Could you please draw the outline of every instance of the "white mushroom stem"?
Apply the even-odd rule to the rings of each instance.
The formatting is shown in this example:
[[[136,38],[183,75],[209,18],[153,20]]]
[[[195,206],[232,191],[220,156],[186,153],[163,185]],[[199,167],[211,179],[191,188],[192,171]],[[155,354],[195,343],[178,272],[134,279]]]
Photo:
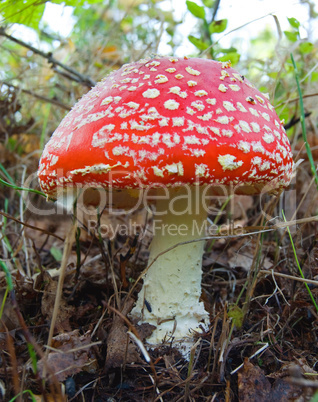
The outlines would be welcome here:
[[[175,198],[157,201],[157,206],[153,225],[154,237],[151,244],[149,262],[150,267],[143,279],[144,283],[136,304],[131,314],[133,318],[139,319],[139,323],[149,323],[156,327],[151,336],[147,339],[147,343],[154,345],[170,340],[171,335],[175,341],[190,341],[193,336],[193,331],[200,331],[207,328],[209,316],[200,298],[201,294],[202,258],[204,246],[204,241],[192,241],[204,237],[207,213],[201,204],[202,189],[198,187],[192,187],[188,195],[176,193]],[[160,254],[179,243],[190,242],[178,246],[165,253]],[[177,207],[178,211],[174,211]]]

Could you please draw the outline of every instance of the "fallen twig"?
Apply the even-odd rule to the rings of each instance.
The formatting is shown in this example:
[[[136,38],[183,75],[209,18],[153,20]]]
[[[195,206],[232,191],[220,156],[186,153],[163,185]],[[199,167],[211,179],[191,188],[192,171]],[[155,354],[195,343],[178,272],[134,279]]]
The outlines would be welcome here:
[[[52,104],[61,108],[68,111],[71,110],[71,107],[64,104],[56,100],[47,98],[43,96],[37,94],[33,92],[22,88],[18,86],[12,84],[6,81],[0,81],[0,84],[5,85],[11,88],[13,88],[24,93],[36,98],[37,99],[44,101],[44,102]]]
[[[0,36],[3,36],[12,41],[30,50],[34,53],[39,55],[47,60],[53,67],[58,66],[65,70],[71,74],[69,78],[86,86],[90,88],[96,85],[96,82],[88,76],[80,73],[74,69],[62,63],[53,57],[52,52],[44,52],[21,40],[14,37],[6,32],[4,27],[0,27]]]
[[[268,274],[276,276],[301,282],[318,286],[318,281],[294,276],[289,275],[275,272],[272,270],[261,270],[260,269],[259,274],[268,275]]]

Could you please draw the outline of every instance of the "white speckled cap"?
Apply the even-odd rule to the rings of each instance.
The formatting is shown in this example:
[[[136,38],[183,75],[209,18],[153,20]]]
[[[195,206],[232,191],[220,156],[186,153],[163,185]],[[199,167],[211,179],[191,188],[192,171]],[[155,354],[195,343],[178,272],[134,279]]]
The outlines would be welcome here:
[[[48,142],[41,157],[38,174],[41,187],[45,193],[54,197],[59,188],[66,186],[89,185],[93,187],[136,188],[150,186],[190,184],[194,183],[207,184],[240,185],[250,193],[257,193],[269,182],[278,190],[287,186],[291,179],[293,167],[291,148],[284,129],[273,107],[265,96],[227,63],[195,58],[183,59],[160,57],[129,64],[112,73],[83,97],[65,117]]]

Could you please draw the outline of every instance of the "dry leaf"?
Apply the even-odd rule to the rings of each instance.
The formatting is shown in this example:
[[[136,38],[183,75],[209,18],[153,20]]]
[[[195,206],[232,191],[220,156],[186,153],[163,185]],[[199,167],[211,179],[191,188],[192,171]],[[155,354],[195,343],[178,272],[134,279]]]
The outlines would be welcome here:
[[[271,385],[269,381],[265,376],[263,372],[259,367],[255,366],[247,359],[245,359],[243,367],[238,374],[238,382],[239,398],[240,402],[253,402],[251,401],[263,402],[268,401],[271,389]]]
[[[96,371],[97,367],[97,362],[91,344],[91,337],[89,331],[83,335],[79,335],[79,330],[75,330],[71,332],[59,335],[53,338],[52,347],[57,350],[50,351],[47,357],[47,364],[51,371],[54,372],[58,381],[64,381],[66,378],[82,371]],[[41,359],[38,364],[38,368],[41,374],[43,370],[43,359]]]
[[[272,386],[262,370],[258,366],[254,366],[248,359],[245,359],[243,367],[238,374],[238,379],[239,401],[242,402],[272,402],[276,401],[283,402],[288,402],[301,396],[303,391],[300,387],[293,385],[292,382],[284,379],[278,379]]]
[[[113,323],[108,336],[107,341],[107,353],[105,367],[106,371],[111,368],[120,367],[126,363],[138,362],[142,361],[136,346],[130,339],[127,333],[128,329],[124,322],[122,318],[117,315],[114,318]],[[134,302],[131,298],[130,300],[126,301],[122,314],[126,316],[131,309]]]
[[[44,272],[44,276],[43,281],[45,285],[44,291],[41,303],[41,311],[43,315],[50,321],[52,316],[53,311],[55,302],[57,285],[57,281],[54,281],[48,273]],[[71,331],[71,327],[69,321],[70,317],[75,313],[75,307],[68,304],[64,298],[62,297],[60,301],[59,309],[59,313],[57,317],[56,324],[56,329],[59,331]]]

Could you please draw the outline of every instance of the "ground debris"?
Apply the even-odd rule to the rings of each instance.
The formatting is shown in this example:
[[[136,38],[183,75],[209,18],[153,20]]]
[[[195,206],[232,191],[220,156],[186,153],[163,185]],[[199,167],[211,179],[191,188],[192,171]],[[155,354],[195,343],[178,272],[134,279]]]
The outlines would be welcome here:
[[[47,356],[42,359],[38,362],[38,368],[41,374],[43,371],[44,363],[43,359],[45,359],[50,371],[53,372],[58,381],[63,381],[67,378],[76,374],[82,371],[94,372],[97,368],[97,363],[94,351],[94,345],[91,340],[91,334],[88,332],[80,336],[79,330],[75,330],[71,332],[60,334],[53,338],[52,346]]]
[[[55,301],[57,285],[57,281],[53,280],[49,274],[46,272],[44,273],[45,283],[44,292],[42,298],[41,307],[41,311],[44,317],[46,317],[50,322],[52,315]],[[75,312],[75,307],[69,304],[66,300],[62,298],[60,304],[59,308],[59,312],[56,324],[56,330],[59,331],[65,332],[71,331],[71,326],[69,321],[71,317]]]
[[[140,358],[140,354],[135,344],[131,341],[129,336],[127,332],[128,328],[126,324],[123,319],[119,315],[115,315],[107,340],[107,352],[105,366],[106,371],[112,367],[114,368],[119,367],[125,364],[137,362],[142,362],[142,359]],[[124,303],[124,307],[121,313],[124,316],[126,316],[133,306],[134,300],[130,299]]]
[[[300,401],[299,397],[302,395],[302,389],[298,386],[293,384],[292,381],[282,378],[276,380],[272,386],[271,383],[264,373],[259,367],[254,365],[247,359],[245,359],[243,367],[238,374],[238,382],[239,402],[270,402],[275,401],[286,402],[296,400]]]

